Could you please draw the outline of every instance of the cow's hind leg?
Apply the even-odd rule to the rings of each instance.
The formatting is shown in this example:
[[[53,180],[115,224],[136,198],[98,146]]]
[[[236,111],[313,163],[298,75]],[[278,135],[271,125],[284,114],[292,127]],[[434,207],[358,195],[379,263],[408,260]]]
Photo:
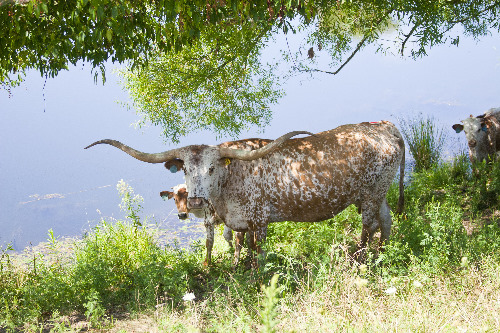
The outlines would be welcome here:
[[[392,222],[390,211],[390,209],[385,198],[381,201],[383,202],[373,204],[366,208],[363,209],[362,221],[363,225],[361,239],[358,250],[358,258],[363,258],[367,247],[371,242],[376,231],[380,228],[381,234],[379,244],[379,250],[389,238],[391,230]]]
[[[381,234],[379,244],[379,250],[382,250],[382,248],[384,244],[389,238],[391,230],[392,222],[391,214],[390,212],[390,208],[386,200],[387,199],[384,199],[380,207],[379,214],[380,228]]]
[[[224,225],[223,235],[228,244],[231,249],[233,248],[233,233],[232,229]]]
[[[367,244],[371,242],[374,234],[379,227],[379,221],[377,211],[372,208],[367,209],[363,209],[362,218],[362,225],[363,223],[361,238],[359,246],[361,249],[366,248]]]
[[[362,207],[362,230],[361,239],[356,252],[355,256],[358,261],[363,261],[365,258],[366,249],[368,244],[372,241],[374,233],[378,230],[379,226],[379,218],[378,209],[379,205],[375,205],[367,205],[364,207]]]
[[[241,249],[243,245],[245,236],[245,232],[236,232],[235,239],[235,248],[233,264],[235,267],[239,262]]]

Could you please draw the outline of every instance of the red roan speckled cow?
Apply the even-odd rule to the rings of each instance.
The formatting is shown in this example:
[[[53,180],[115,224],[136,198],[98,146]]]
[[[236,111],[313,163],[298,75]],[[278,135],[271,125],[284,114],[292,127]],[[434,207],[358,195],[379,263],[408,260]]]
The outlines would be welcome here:
[[[471,116],[468,118],[461,121],[462,124],[455,124],[451,127],[458,133],[464,130],[469,148],[469,156],[472,163],[485,161],[488,157],[493,161],[500,150],[500,107],[498,108],[493,108],[487,111],[482,115],[475,117]]]
[[[403,208],[404,141],[396,127],[388,121],[372,123],[350,124],[303,138],[289,139],[297,134],[312,134],[307,132],[291,132],[256,150],[248,151],[218,146],[193,145],[153,154],[140,152],[117,141],[108,139],[95,142],[88,147],[102,143],[109,144],[142,161],[153,163],[165,162],[167,168],[182,169],[185,174],[187,188],[189,192],[188,205],[191,212],[203,212],[207,220],[217,215],[232,229],[238,231],[253,230],[255,239],[252,247],[262,254],[260,244],[265,240],[268,224],[272,222],[289,221],[316,222],[331,218],[353,203],[361,209],[363,226],[360,247],[364,248],[377,229],[381,230],[380,245],[389,238],[392,223],[386,193],[400,167],[400,193],[398,212]]]

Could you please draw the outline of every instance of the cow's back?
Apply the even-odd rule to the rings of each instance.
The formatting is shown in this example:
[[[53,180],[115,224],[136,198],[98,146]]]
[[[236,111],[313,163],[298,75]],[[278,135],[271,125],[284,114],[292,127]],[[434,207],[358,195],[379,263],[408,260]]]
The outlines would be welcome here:
[[[224,203],[219,203],[218,211],[229,215],[227,220],[240,219],[251,220],[259,216],[265,216],[269,222],[288,220],[295,221],[320,221],[330,218],[353,203],[358,205],[376,199],[384,198],[400,163],[404,149],[403,139],[394,125],[389,122],[377,122],[346,125],[308,137],[289,140],[275,151],[258,160],[249,162],[241,161],[234,161],[231,166],[231,175],[223,186]]]

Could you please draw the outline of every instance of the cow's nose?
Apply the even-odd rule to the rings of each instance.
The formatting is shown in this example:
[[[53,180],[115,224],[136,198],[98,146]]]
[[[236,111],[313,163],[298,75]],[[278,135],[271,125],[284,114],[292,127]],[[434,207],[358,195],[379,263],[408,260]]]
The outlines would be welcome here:
[[[187,213],[183,212],[182,213],[178,213],[178,218],[182,220],[187,219],[188,215]]]
[[[188,198],[188,202],[187,205],[189,209],[199,209],[203,207],[204,205],[204,198],[194,197],[192,198]]]
[[[476,140],[470,140],[468,143],[469,147],[473,148],[474,147],[476,146],[477,142]]]

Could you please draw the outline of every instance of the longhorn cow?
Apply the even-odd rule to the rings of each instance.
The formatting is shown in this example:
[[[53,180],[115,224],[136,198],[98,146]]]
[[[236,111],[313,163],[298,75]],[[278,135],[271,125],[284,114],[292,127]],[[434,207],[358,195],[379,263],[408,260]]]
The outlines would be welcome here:
[[[451,127],[458,133],[464,130],[469,148],[469,156],[472,163],[481,162],[488,159],[495,160],[500,150],[500,107],[498,108],[492,108],[483,114],[476,117],[471,116],[461,121],[462,124],[455,124]]]
[[[108,139],[95,142],[86,148],[102,143],[111,145],[142,161],[153,163],[164,163],[167,169],[184,171],[189,194],[188,205],[191,212],[202,212],[207,223],[214,224],[216,215],[229,227],[236,231],[252,231],[254,236],[253,248],[263,254],[261,245],[265,240],[268,224],[272,222],[287,221],[315,222],[329,219],[354,203],[362,212],[362,231],[360,247],[364,248],[377,230],[381,230],[380,246],[389,238],[392,222],[386,195],[399,167],[400,171],[398,212],[403,211],[403,186],[405,145],[401,134],[393,124],[387,121],[373,123],[347,124],[328,131],[315,134],[300,131],[288,133],[259,149],[248,151],[221,146],[193,145],[151,154],[138,151],[117,141]],[[290,139],[297,134],[312,134],[307,137]]]
[[[217,214],[206,211],[195,210],[193,213],[197,218],[204,218],[204,222],[206,230],[206,250],[207,252],[204,264],[207,266],[211,264],[211,256],[214,240],[214,224],[224,223]],[[179,213],[178,215],[181,220],[187,218],[190,211],[187,205],[188,192],[185,184],[181,184],[173,188],[174,192],[164,191],[160,192],[160,197],[169,199],[173,197]],[[236,141],[231,141],[220,144],[219,146],[223,148],[240,149],[248,151],[254,150],[262,147],[273,141],[266,139],[253,138]],[[240,253],[244,242],[245,232],[236,232],[234,259],[233,264],[237,265],[240,257]],[[225,225],[223,235],[227,242],[232,248],[232,230]],[[177,172],[177,166],[173,165],[168,168],[173,172]],[[248,241],[252,241],[251,236]],[[204,214],[210,214],[207,216]]]

